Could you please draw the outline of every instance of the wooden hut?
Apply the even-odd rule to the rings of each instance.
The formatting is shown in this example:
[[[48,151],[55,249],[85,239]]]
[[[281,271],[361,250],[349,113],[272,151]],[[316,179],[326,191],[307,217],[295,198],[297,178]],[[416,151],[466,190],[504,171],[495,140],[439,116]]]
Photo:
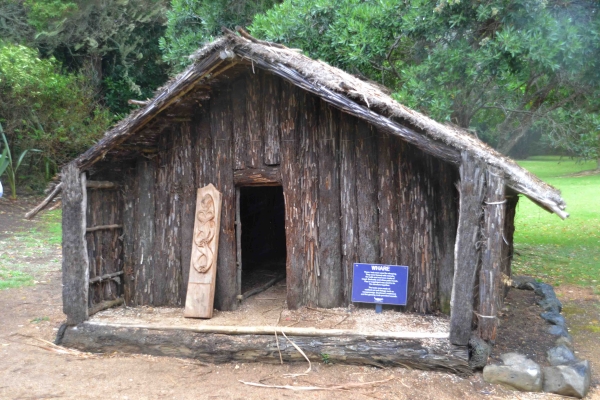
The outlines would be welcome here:
[[[451,314],[450,343],[465,346],[475,326],[486,341],[495,338],[496,316],[511,269],[515,210],[519,194],[525,195],[541,207],[565,219],[565,204],[559,192],[465,131],[439,123],[392,100],[385,89],[282,46],[229,33],[193,54],[193,64],[112,129],[95,145],[63,169],[63,298],[69,326],[87,321],[89,312],[123,299],[128,306],[183,306],[186,298],[197,188],[213,183],[223,196],[219,244],[215,307],[221,310],[234,310],[242,297],[243,250],[256,248],[241,243],[235,232],[244,231],[243,195],[268,202],[279,220],[270,240],[286,274],[288,307],[315,306],[327,308],[349,304],[353,262],[405,265],[409,267],[408,304],[400,311],[422,313],[442,312]],[[257,228],[257,236],[268,235],[270,231]]]

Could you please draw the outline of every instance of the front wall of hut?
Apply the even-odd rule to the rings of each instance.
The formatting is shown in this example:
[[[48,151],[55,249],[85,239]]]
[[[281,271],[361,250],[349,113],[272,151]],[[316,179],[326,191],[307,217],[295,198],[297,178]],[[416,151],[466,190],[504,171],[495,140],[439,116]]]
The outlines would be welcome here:
[[[285,197],[288,307],[295,308],[304,305],[333,307],[350,303],[353,262],[409,265],[408,303],[404,310],[427,313],[439,310],[449,313],[454,264],[454,248],[457,223],[458,197],[455,182],[459,179],[456,168],[433,157],[412,146],[330,106],[319,98],[267,73],[251,71],[232,82],[213,88],[210,100],[203,103],[189,120],[173,121],[159,137],[158,151],[121,164],[104,163],[90,179],[102,180],[107,175],[120,175],[120,190],[105,194],[88,194],[88,220],[97,224],[122,223],[123,231],[99,232],[88,239],[91,278],[122,267],[124,274],[120,287],[110,280],[90,291],[90,305],[109,298],[122,289],[129,305],[184,306],[191,255],[196,189],[212,182],[223,195],[215,306],[222,310],[233,310],[237,304],[235,213],[235,187],[262,180],[281,183]]]

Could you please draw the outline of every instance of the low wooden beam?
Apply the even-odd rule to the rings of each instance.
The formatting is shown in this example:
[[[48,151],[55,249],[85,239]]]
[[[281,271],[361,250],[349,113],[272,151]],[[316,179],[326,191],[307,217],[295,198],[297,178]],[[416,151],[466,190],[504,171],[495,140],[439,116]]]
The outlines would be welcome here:
[[[261,167],[256,169],[248,168],[234,171],[234,184],[237,186],[280,186],[282,183],[281,173],[279,167]]]
[[[124,271],[118,271],[118,272],[107,274],[100,276],[95,277],[89,280],[89,283],[90,285],[105,280],[111,279],[124,274]]]
[[[119,306],[124,304],[124,299],[121,297],[118,298],[113,300],[107,300],[95,305],[90,308],[88,312],[90,316],[110,308]]]
[[[112,224],[110,225],[102,225],[91,227],[86,228],[86,232],[92,232],[100,230],[105,230],[120,229],[124,226],[116,224]]]
[[[119,187],[117,183],[106,181],[87,181],[85,186],[89,189],[116,189]]]
[[[63,240],[62,255],[63,311],[67,317],[67,325],[76,325],[88,319],[88,310],[89,264],[87,248],[87,242],[85,238],[86,228],[86,210],[87,206],[86,189],[86,176],[76,167],[73,162],[63,168],[62,173],[63,192],[62,199],[63,204],[62,223]]]
[[[485,164],[474,158],[468,152],[462,152],[461,157],[459,191],[460,198],[459,203],[459,217],[455,246],[455,264],[451,300],[450,341],[456,345],[467,345],[470,336],[473,316],[473,296],[476,272],[480,258],[479,242],[480,238],[480,226],[482,215],[482,204],[484,199],[485,179]]]
[[[501,303],[502,275],[502,260],[504,220],[506,212],[505,183],[504,173],[502,169],[496,167],[488,166],[486,177],[487,185],[484,211],[484,222],[482,231],[483,241],[482,264],[479,276],[479,306],[477,315],[478,321],[478,334],[482,339],[495,342],[498,323],[497,313]]]
[[[359,334],[350,336],[341,335],[333,336],[328,334],[298,335],[291,333],[292,328],[269,327],[269,331],[264,334],[243,333],[236,335],[218,333],[198,332],[192,328],[129,326],[87,322],[76,327],[66,329],[60,343],[64,346],[86,351],[111,353],[116,352],[149,354],[156,356],[184,357],[212,363],[237,362],[257,362],[280,363],[280,358],[286,362],[305,362],[304,358],[282,334],[275,338],[274,332],[283,330],[298,347],[313,361],[321,361],[324,353],[332,363],[376,366],[381,367],[404,367],[425,370],[451,372],[464,376],[473,374],[468,365],[468,352],[466,346],[452,346],[446,338],[380,339],[370,339]]]

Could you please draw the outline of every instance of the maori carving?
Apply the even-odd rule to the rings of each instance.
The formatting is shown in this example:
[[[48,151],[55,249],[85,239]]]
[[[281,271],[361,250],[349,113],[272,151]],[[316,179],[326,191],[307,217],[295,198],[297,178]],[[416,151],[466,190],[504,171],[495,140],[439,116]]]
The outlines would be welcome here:
[[[196,213],[197,222],[197,226],[194,233],[194,242],[196,246],[196,250],[192,262],[193,267],[200,273],[205,273],[214,265],[214,253],[211,247],[216,233],[215,210],[214,200],[210,194],[205,194],[199,204],[199,209]]]
[[[189,279],[184,312],[184,317],[197,318],[212,318],[216,278],[221,213],[222,195],[213,185],[209,185],[197,190],[194,227],[191,254]]]

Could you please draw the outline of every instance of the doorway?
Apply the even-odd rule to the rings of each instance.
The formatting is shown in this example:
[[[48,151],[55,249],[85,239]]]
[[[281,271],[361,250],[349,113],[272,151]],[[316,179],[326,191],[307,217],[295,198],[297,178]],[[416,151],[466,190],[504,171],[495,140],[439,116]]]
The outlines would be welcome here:
[[[241,187],[239,191],[239,204],[241,228],[241,292],[244,298],[258,293],[281,281],[285,281],[286,265],[285,206],[282,186],[252,186],[250,187]]]

